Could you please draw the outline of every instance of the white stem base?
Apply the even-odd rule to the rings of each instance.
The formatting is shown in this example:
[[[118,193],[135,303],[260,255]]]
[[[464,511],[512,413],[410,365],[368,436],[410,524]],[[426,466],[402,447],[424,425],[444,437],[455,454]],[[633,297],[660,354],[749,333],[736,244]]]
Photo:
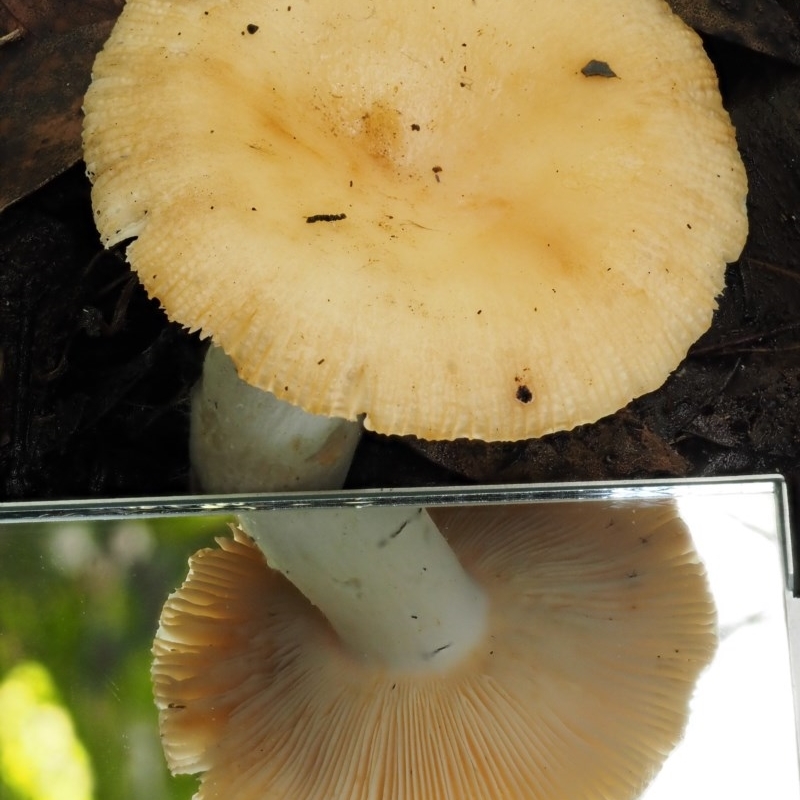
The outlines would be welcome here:
[[[240,516],[242,527],[255,538],[272,567],[282,572],[326,617],[352,654],[399,671],[443,671],[453,666],[472,651],[485,635],[489,607],[483,591],[465,572],[424,508],[365,507],[338,509],[304,509],[250,513]]]
[[[362,430],[359,422],[309,414],[269,393],[251,386],[239,378],[233,363],[220,348],[211,346],[206,357],[202,377],[192,397],[190,453],[195,477],[204,491],[227,493],[310,490],[339,488],[343,484]]]

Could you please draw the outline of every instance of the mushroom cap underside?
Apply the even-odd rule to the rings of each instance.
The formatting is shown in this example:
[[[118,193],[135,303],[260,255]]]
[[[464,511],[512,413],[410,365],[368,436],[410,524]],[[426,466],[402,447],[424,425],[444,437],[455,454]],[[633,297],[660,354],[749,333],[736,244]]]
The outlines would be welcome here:
[[[711,321],[727,263],[738,258],[746,233],[746,178],[713,71],[699,40],[660,0],[595,0],[513,3],[420,2],[364,4],[329,0],[278,6],[251,0],[188,3],[171,0],[129,0],[96,65],[85,103],[84,147],[98,228],[107,246],[130,239],[128,259],[171,318],[211,336],[232,357],[243,379],[315,413],[356,419],[377,431],[438,439],[510,440],[531,437],[595,420],[660,385]]]
[[[336,797],[348,800],[502,800],[582,798],[586,800],[630,800],[640,793],[682,734],[695,681],[716,650],[716,616],[703,569],[672,504],[635,509],[600,503],[592,506],[496,507],[430,510],[467,570],[488,592],[491,623],[487,637],[467,660],[445,675],[399,674],[367,665],[343,650],[325,620],[290,583],[267,567],[262,555],[242,532],[192,557],[189,578],[166,602],[154,648],[153,676],[165,751],[173,772],[203,773],[196,800]]]

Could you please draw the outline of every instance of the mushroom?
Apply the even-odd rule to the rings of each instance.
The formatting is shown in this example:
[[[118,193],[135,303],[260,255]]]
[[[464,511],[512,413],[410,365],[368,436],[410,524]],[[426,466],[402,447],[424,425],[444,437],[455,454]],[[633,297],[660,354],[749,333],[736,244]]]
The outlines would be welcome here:
[[[190,438],[190,454],[194,481],[207,491],[226,493],[338,488],[343,485],[361,435],[361,425],[342,418],[311,414],[241,380],[232,361],[220,348],[211,346],[205,357],[202,377],[192,392]]]
[[[537,436],[595,420],[660,385],[710,323],[728,262],[737,259],[746,235],[746,177],[711,65],[697,36],[660,0],[596,0],[514,3],[421,2],[364,4],[350,0],[266,5],[260,0],[190,3],[167,0],[129,0],[97,61],[85,102],[84,150],[98,229],[107,246],[130,240],[127,258],[170,317],[208,336],[231,357],[242,380],[317,415],[359,420],[375,431],[434,439],[510,440]]]
[[[170,317],[214,340],[193,415],[211,426],[192,434],[196,469],[206,490],[225,491],[246,486],[234,466],[244,464],[249,490],[339,483],[358,435],[358,419],[375,431],[437,439],[519,440],[595,420],[660,385],[711,321],[727,263],[737,258],[746,237],[746,178],[712,68],[697,37],[659,0],[595,0],[491,4],[454,1],[364,4],[347,0],[268,6],[259,0],[129,0],[96,65],[85,103],[84,147],[98,229],[105,245],[128,241],[128,260]],[[329,621],[315,617],[334,649],[332,629],[350,645],[347,667],[375,661],[405,694],[465,671],[493,626],[493,598],[458,564],[427,510],[351,509],[328,514],[325,533],[274,514],[241,518],[272,564],[300,587]],[[231,584],[245,595],[244,576],[226,562],[168,603],[156,651],[156,682],[166,729],[191,718],[175,769],[209,769],[220,742],[211,733],[214,719],[252,719],[260,729],[275,712],[234,701],[253,678],[228,679],[202,662],[220,639],[242,635],[194,616],[193,673],[176,648],[183,634],[170,620],[180,606],[209,601],[220,619],[240,604]],[[250,466],[269,445],[262,441],[245,457],[227,441],[240,425],[239,406],[261,406],[247,384],[275,395],[263,401],[271,422],[256,421],[244,431],[292,428],[287,444],[305,454],[283,475]],[[417,617],[443,618],[442,626],[407,624],[376,640],[380,618],[406,606],[418,561],[397,558],[400,542],[420,540],[436,558],[423,584],[440,590]],[[595,772],[592,785],[602,792],[647,748],[641,736],[610,752],[597,738],[577,754],[591,764],[607,757],[611,772]],[[396,775],[398,793],[438,797],[436,778],[373,767],[366,756],[352,768],[381,797],[383,775]],[[237,795],[232,787],[255,770],[256,754],[235,750],[238,775],[230,780],[211,767],[200,796]],[[531,776],[497,753],[510,770],[502,785],[492,772],[466,769],[489,785],[520,792]],[[375,596],[405,574],[368,615],[372,627],[357,635],[367,605],[331,605],[327,597]],[[562,781],[577,781],[554,750],[550,766],[535,779],[545,792],[557,766]],[[201,677],[211,677],[222,693],[207,702],[191,692]],[[225,603],[210,601],[204,581],[219,582],[230,572]],[[429,713],[466,731],[455,711],[442,704]],[[569,737],[580,728],[579,692],[571,697],[576,713],[560,734]],[[308,736],[299,716],[278,747]],[[253,560],[256,553],[241,539],[223,548]],[[274,684],[284,686],[275,665],[292,661],[293,647],[269,667]],[[378,707],[364,707],[361,730],[371,730]],[[288,781],[293,791],[315,779],[302,771]],[[482,733],[467,733],[477,765]],[[307,415],[336,421],[313,420],[314,442],[305,442]],[[168,699],[167,684],[182,685],[182,700]],[[356,779],[338,771],[335,793]],[[326,559],[314,555],[320,539],[329,544]],[[324,719],[341,713],[336,705],[325,705]],[[411,720],[424,737],[426,717]],[[215,557],[195,559],[193,573]],[[397,636],[399,652],[385,665]],[[486,686],[469,694],[476,704]]]
[[[443,588],[423,576],[430,552],[398,560],[406,574],[398,580],[376,565],[396,548],[426,548],[424,538],[408,543],[405,530],[389,541],[362,539],[365,556],[360,563],[304,568],[300,562],[336,558],[336,541],[328,542],[328,510],[276,511],[272,525],[292,529],[302,539],[295,551],[315,543],[293,566],[316,573],[318,585],[310,603],[280,571],[268,567],[260,550],[240,531],[192,557],[188,579],[166,602],[155,641],[153,675],[165,751],[173,772],[203,774],[196,799],[343,798],[350,800],[571,798],[629,800],[653,777],[682,732],[695,679],[716,650],[715,613],[703,569],[672,503],[635,507],[605,502],[435,508],[429,511],[459,559],[470,591],[463,606],[442,603]],[[431,642],[467,642],[460,652],[430,652]],[[429,632],[393,648],[396,630],[401,638],[413,627]]]

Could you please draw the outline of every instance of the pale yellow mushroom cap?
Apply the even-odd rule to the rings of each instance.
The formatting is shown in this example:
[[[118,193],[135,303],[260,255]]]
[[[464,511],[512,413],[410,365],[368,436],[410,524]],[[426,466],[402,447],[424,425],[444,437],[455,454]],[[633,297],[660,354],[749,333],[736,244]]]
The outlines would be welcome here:
[[[531,800],[632,800],[642,791],[681,736],[696,679],[716,650],[716,616],[703,569],[672,504],[636,509],[600,504],[535,507],[491,507],[430,510],[467,571],[487,591],[491,621],[485,638],[468,658],[446,674],[396,673],[365,663],[345,651],[322,616],[290,583],[267,567],[262,554],[241,533],[193,556],[187,581],[166,602],[154,646],[153,676],[165,752],[174,773],[204,773],[195,800]]]
[[[660,0],[363,2],[336,0],[308,2],[130,0],[96,65],[85,103],[85,153],[98,228],[106,245],[136,237],[127,254],[149,292],[160,300],[170,317],[213,338],[233,359],[243,379],[315,413],[355,419],[378,431],[439,439],[513,440],[570,428],[612,412],[660,385],[710,324],[727,264],[738,257],[746,235],[746,178],[713,71],[699,40]],[[594,60],[616,77],[583,74]]]

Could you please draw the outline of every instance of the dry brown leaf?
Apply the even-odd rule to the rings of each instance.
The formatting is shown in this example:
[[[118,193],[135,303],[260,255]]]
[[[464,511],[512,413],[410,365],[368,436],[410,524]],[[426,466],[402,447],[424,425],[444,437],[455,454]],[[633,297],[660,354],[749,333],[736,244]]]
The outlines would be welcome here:
[[[672,8],[690,25],[701,32],[739,44],[753,50],[800,65],[800,7],[795,0],[739,0],[735,3],[728,0],[667,0]]]
[[[81,158],[81,106],[83,95],[89,83],[94,56],[104,42],[123,3],[118,0],[0,0],[0,211],[64,171]]]
[[[62,33],[84,26],[115,19],[124,4],[124,0],[0,0],[0,34],[10,32],[15,26],[23,29],[26,35],[34,35],[42,37],[49,34]]]

